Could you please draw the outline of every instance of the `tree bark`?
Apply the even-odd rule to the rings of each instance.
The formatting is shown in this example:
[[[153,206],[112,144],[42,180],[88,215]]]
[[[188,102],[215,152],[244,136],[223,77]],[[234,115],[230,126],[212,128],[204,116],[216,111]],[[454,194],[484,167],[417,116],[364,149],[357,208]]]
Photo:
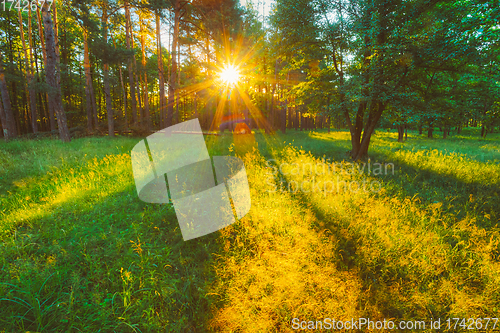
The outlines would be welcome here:
[[[144,116],[144,112],[142,104],[141,91],[141,75],[137,70],[137,64],[135,56],[133,58],[134,80],[136,87],[138,107],[138,118],[137,122],[140,127],[143,127]],[[129,15],[130,23],[130,36],[131,48],[134,49],[134,39],[133,28],[131,22],[130,16]]]
[[[138,105],[138,126],[143,127],[144,114],[142,102],[141,83],[141,75],[136,71],[134,74],[134,78],[136,85],[137,99]],[[136,65],[135,67],[136,62],[134,58],[134,68],[138,69]]]
[[[94,107],[92,99],[93,89],[91,72],[89,52],[88,43],[88,33],[84,27],[83,35],[84,49],[84,64],[86,84],[85,86],[86,98],[87,129],[90,134],[93,130],[92,122],[93,112]],[[98,128],[98,124],[96,122],[95,126],[96,130]]]
[[[215,124],[214,117],[215,119],[213,104],[213,97],[212,99],[210,95],[210,91],[208,88],[204,90],[208,93],[206,94],[207,98],[207,102],[205,106],[205,115],[207,118],[207,124],[206,128],[210,130],[214,128]],[[212,78],[212,72],[210,58],[210,45],[208,35],[205,41],[206,59],[208,71],[208,75],[207,79],[209,82]],[[256,126],[258,126],[257,123],[256,121]]]
[[[176,75],[177,82],[176,83],[176,96],[175,111],[175,115],[174,119],[175,123],[179,123],[181,118],[180,115],[179,111],[180,99],[180,83],[181,67],[177,65],[178,72]],[[180,64],[180,44],[178,41],[177,46],[177,64]]]
[[[109,81],[109,64],[105,63],[103,65],[103,72],[104,90],[105,98],[108,123],[108,136],[113,138],[114,134],[114,119]],[[108,18],[106,4],[103,4],[102,9],[102,22],[104,30],[103,34],[104,40],[107,44],[107,39],[108,31],[107,24]]]
[[[404,138],[404,129],[403,125],[399,125],[397,126],[398,132],[398,142],[403,142]]]
[[[31,125],[33,133],[38,133],[37,114],[36,94],[33,87],[33,70],[32,66],[33,58],[31,31],[31,6],[27,6],[29,7],[29,19],[28,23],[29,29],[28,33],[29,35],[29,57],[28,54],[28,48],[27,48],[24,36],[23,22],[21,8],[18,12],[20,33],[23,50],[25,61],[28,93],[30,114],[31,120]]]
[[[292,129],[293,127],[293,116],[292,118],[293,112],[293,108],[294,107],[290,106],[291,102],[290,100],[287,100],[288,118],[288,129]]]
[[[123,117],[125,126],[125,130],[128,130],[128,124],[127,105],[127,95],[124,83],[123,77],[122,70],[121,66],[119,66],[119,72],[120,82],[122,90],[123,104]]]
[[[46,51],[45,40],[43,36],[43,28],[40,10],[40,6],[37,6],[37,21],[39,33],[39,38],[41,42],[41,45],[44,63],[44,66],[46,69],[47,65],[47,56]],[[47,102],[48,106],[48,110],[47,111],[49,120],[50,128],[51,132],[56,130],[56,124],[54,114],[54,107],[52,103],[52,99],[49,98],[49,96],[48,91],[45,95]]]
[[[3,107],[3,104],[0,97],[0,121],[2,128],[2,132],[1,134],[5,141],[8,141],[8,126],[5,114]]]
[[[281,103],[281,109],[280,111],[281,115],[280,124],[281,130],[283,134],[286,134],[286,130],[287,112],[287,108],[288,108],[286,101]]]
[[[58,59],[60,55],[59,44],[58,25],[59,23],[57,16],[57,10],[56,1],[53,1],[52,6],[53,4],[53,8],[52,9],[54,13],[53,27],[54,31],[55,49]]]
[[[96,132],[99,127],[98,112],[98,111],[95,93],[94,89],[91,89],[92,111],[93,110],[94,125],[96,130]],[[99,82],[97,80],[97,86],[99,86]],[[99,109],[100,111],[100,107],[99,105]],[[93,82],[93,80],[91,81]],[[91,84],[93,85],[93,83]]]
[[[49,98],[52,99],[52,103],[56,114],[60,137],[63,142],[69,142],[71,141],[67,123],[66,114],[63,107],[61,94],[58,58],[56,51],[56,42],[55,42],[53,25],[49,9],[48,2],[44,2],[42,6],[42,14],[44,26],[47,55],[47,61],[46,76],[47,82],[51,89],[49,93]]]
[[[295,131],[296,131],[300,128],[299,127],[300,116],[296,103],[294,107],[295,111],[295,115],[294,124]]]
[[[171,126],[173,118],[174,110],[174,102],[176,89],[177,77],[176,79],[177,69],[177,46],[179,35],[180,6],[180,0],[174,0],[174,28],[172,44],[172,59],[171,74],[170,79],[168,83],[168,96],[167,119],[167,126]]]
[[[28,36],[30,56],[30,69],[31,81],[33,84],[34,78],[34,67],[33,62],[34,64],[33,50],[32,29],[32,25],[31,23],[32,19],[32,15],[31,6],[28,6]],[[39,113],[37,109],[36,94],[34,87],[30,86],[30,99],[32,118],[32,124],[33,132],[36,133],[38,132],[38,125],[37,121],[38,117],[38,113]]]
[[[199,116],[198,112],[197,95],[197,94],[195,91],[194,96],[194,103],[193,101],[194,105],[193,107],[194,109],[194,117],[196,120]]]
[[[133,121],[134,126],[137,126],[137,109],[136,98],[134,78],[134,73],[133,60],[131,55],[128,62],[129,80],[130,95],[131,101],[132,123]],[[126,41],[127,49],[130,50],[131,48],[130,36],[131,30],[130,9],[129,6],[128,1],[124,1],[125,7],[126,31]]]
[[[148,85],[146,65],[145,44],[146,44],[145,39],[145,31],[143,21],[140,22],[141,38],[142,64],[143,80],[142,79],[143,85],[144,108],[145,124],[146,130],[149,132],[151,129],[151,124],[150,111],[148,93]]]
[[[363,135],[357,152],[353,151],[354,154],[351,154],[354,160],[360,159],[366,156],[368,152],[369,145],[376,126],[380,119],[384,110],[385,110],[386,104],[381,102],[377,102],[370,111]]]
[[[160,17],[158,11],[155,14],[156,23],[157,49],[158,68],[159,80],[159,90],[160,94],[159,98],[160,120],[160,127],[163,128],[168,126],[166,120],[166,105],[164,85],[165,81],[164,76],[164,71],[162,58],[161,41],[160,21]]]

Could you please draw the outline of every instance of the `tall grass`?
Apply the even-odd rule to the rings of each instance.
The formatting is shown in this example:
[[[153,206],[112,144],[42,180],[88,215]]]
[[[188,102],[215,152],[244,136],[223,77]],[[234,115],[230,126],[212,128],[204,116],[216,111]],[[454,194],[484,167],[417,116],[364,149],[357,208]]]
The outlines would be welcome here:
[[[53,167],[57,160],[58,143],[48,140],[33,143],[33,148],[13,152],[6,164],[17,163],[28,165],[36,162],[41,153],[35,148],[48,145],[40,151],[47,151],[40,170],[21,170],[17,173],[4,173],[10,180],[9,192],[2,192],[1,205],[1,235],[0,252],[2,269],[0,273],[0,328],[9,331],[107,331],[132,332],[199,330],[209,312],[209,301],[203,290],[210,279],[205,263],[216,250],[214,235],[190,242],[183,243],[172,206],[151,205],[140,202],[135,193],[129,151],[135,141],[128,139],[102,140],[80,139],[66,146],[65,162]],[[53,155],[49,153],[51,144],[55,144]],[[28,145],[22,142],[13,144]],[[9,142],[8,151],[12,149]]]
[[[377,132],[369,155],[372,163],[394,163],[394,174],[340,173],[316,174],[310,171],[274,175],[272,166],[288,163],[282,170],[290,171],[291,165],[317,164],[325,158],[348,165],[349,134],[344,131],[291,132],[287,135],[265,136],[257,134],[256,148],[243,156],[251,189],[252,209],[246,217],[219,232],[187,242],[182,240],[173,208],[168,205],[146,204],[137,199],[131,170],[130,150],[139,139],[79,139],[64,145],[55,140],[0,142],[0,261],[0,330],[50,332],[54,331],[181,332],[247,332],[292,331],[292,318],[307,320],[364,318],[401,320],[458,317],[498,317],[500,296],[499,197],[500,154],[495,135],[485,140],[464,136],[430,140],[411,133],[408,142],[398,144],[395,133]],[[320,182],[378,181],[382,188],[377,192],[351,191],[288,191],[289,184],[313,180]],[[241,153],[240,149],[231,146],[232,136],[206,138],[211,156]]]

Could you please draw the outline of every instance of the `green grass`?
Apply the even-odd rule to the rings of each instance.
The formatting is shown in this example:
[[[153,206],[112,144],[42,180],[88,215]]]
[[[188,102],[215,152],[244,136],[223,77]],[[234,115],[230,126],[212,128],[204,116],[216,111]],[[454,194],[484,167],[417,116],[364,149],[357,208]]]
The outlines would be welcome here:
[[[246,217],[221,231],[187,242],[182,240],[173,208],[168,205],[147,204],[138,200],[131,170],[130,151],[139,138],[80,138],[66,145],[54,140],[1,142],[0,147],[0,258],[0,331],[33,331],[200,332],[204,331],[245,332],[291,331],[293,317],[307,320],[364,318],[401,320],[458,317],[497,317],[500,309],[500,248],[499,244],[500,200],[500,135],[492,134],[485,140],[477,138],[477,130],[465,129],[463,136],[452,136],[447,139],[428,139],[411,131],[405,143],[396,142],[397,134],[379,130],[371,142],[370,163],[394,163],[394,172],[387,175],[289,173],[270,178],[269,158],[276,164],[314,165],[328,158],[338,163],[348,158],[349,133],[345,131],[290,132],[273,136],[256,135],[256,148],[244,156],[252,197],[252,209]],[[337,175],[341,181],[378,181],[383,189],[378,192],[287,192],[273,189],[314,179],[320,182],[337,181]],[[206,139],[211,155],[226,155],[242,151],[233,145],[231,135]]]

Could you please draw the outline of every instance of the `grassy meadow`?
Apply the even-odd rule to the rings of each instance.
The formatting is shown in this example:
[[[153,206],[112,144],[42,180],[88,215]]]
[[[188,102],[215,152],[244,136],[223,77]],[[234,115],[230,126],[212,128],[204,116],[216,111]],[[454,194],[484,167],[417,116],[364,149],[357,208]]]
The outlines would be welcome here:
[[[372,140],[370,159],[353,166],[348,160],[349,135],[347,131],[290,132],[271,136],[255,133],[257,144],[239,157],[244,160],[251,192],[252,208],[246,216],[232,225],[207,236],[183,242],[173,206],[143,203],[137,198],[129,153],[140,138],[81,138],[66,144],[51,139],[0,143],[0,332],[293,332],[292,320],[313,321],[329,318],[347,321],[354,317],[374,320],[426,320],[441,318],[443,331],[468,331],[465,327],[443,328],[446,318],[500,318],[500,134],[495,133],[481,140],[477,129],[465,128],[462,135],[429,139],[410,131],[407,142],[397,143],[397,133],[380,129]],[[241,154],[231,135],[205,137],[211,156]],[[378,175],[363,167],[368,164],[381,166],[384,172]],[[327,162],[338,167],[334,172],[318,172]],[[372,184],[368,191],[360,184]]]

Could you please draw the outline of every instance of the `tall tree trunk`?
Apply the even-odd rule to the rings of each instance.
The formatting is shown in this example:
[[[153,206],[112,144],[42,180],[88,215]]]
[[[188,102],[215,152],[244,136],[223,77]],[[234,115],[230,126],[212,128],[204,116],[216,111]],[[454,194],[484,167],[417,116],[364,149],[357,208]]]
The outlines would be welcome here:
[[[404,138],[404,129],[403,125],[397,125],[398,135],[398,142],[403,142]]]
[[[158,66],[159,82],[159,101],[160,123],[160,127],[163,128],[168,126],[166,120],[166,105],[164,85],[165,81],[164,76],[164,71],[162,58],[161,41],[160,21],[160,17],[158,11],[155,14],[156,23],[157,49]]]
[[[113,138],[114,134],[114,118],[112,106],[112,102],[109,81],[109,64],[105,63],[103,65],[103,72],[104,90],[108,123],[108,136]],[[108,28],[107,25],[108,18],[106,4],[103,4],[102,11],[102,22],[104,30],[103,34],[104,40],[107,43]]]
[[[197,119],[199,118],[198,109],[197,98],[197,94],[195,91],[194,96],[194,107],[193,105],[194,111],[194,118]]]
[[[49,9],[48,3],[44,2],[42,6],[42,13],[44,26],[47,54],[47,66],[46,71],[47,83],[52,88],[49,94],[49,98],[51,99],[56,113],[60,137],[63,142],[69,142],[71,141],[67,123],[66,114],[63,107],[61,95],[59,68],[58,62],[59,60],[56,51],[56,45],[54,35],[53,25]]]
[[[39,106],[39,110],[40,110],[39,116],[41,128],[42,129],[38,129],[42,131],[47,131],[48,120],[49,118],[47,110],[41,92],[37,92],[39,93],[36,93],[37,102]],[[40,69],[39,67],[37,54],[38,52],[37,47],[37,43],[33,43],[34,65],[34,76],[36,72],[36,80],[37,84],[41,84],[40,75]]]
[[[285,102],[286,102],[288,111],[288,129],[292,129],[293,127],[293,120],[292,116],[293,112],[293,107],[291,106],[292,102],[291,98],[287,98]],[[289,81],[289,73],[288,76],[288,80],[286,81]],[[288,87],[288,84],[287,85]]]
[[[128,130],[128,124],[127,105],[127,94],[124,83],[121,66],[119,66],[119,70],[120,82],[122,90],[123,98],[123,114],[125,126],[125,129]]]
[[[175,123],[179,123],[180,121],[179,107],[180,103],[180,89],[179,91],[180,85],[180,74],[181,70],[180,66],[177,66],[178,70],[178,72],[176,76],[177,80],[176,85],[176,98],[175,115],[174,119]],[[178,41],[177,46],[177,64],[180,64],[180,44]]]
[[[143,123],[144,119],[144,112],[142,104],[141,91],[141,77],[140,73],[137,72],[137,64],[135,56],[131,59],[133,59],[134,77],[134,81],[136,85],[137,98],[138,106],[138,124],[141,128],[145,125]],[[130,19],[130,26],[129,24],[130,32],[131,48],[134,49],[134,39],[133,28]]]
[[[148,91],[148,85],[146,65],[145,44],[146,44],[145,39],[145,35],[144,22],[142,21],[140,22],[141,38],[142,64],[143,81],[142,79],[143,86],[144,109],[144,113],[145,119],[144,118],[145,127],[148,132],[148,134],[151,129],[151,124],[149,104]]]
[[[132,121],[135,127],[137,125],[137,109],[135,88],[134,77],[134,68],[133,64],[134,64],[132,56],[128,60],[129,79],[129,83],[131,103]],[[131,27],[130,10],[129,6],[128,1],[125,1],[125,7],[126,29],[126,41],[127,49],[130,50],[131,48]]]
[[[4,132],[4,138],[9,139],[16,137],[18,133],[14,116],[11,105],[10,98],[5,78],[4,73],[2,62],[2,56],[0,52],[0,91],[1,99],[0,103],[3,102],[3,112],[5,116],[5,125],[3,122],[2,124]]]
[[[92,93],[93,89],[91,73],[89,52],[88,43],[88,33],[85,27],[83,32],[84,50],[84,64],[86,83],[85,87],[86,97],[86,104],[87,124],[87,128],[89,133],[93,132],[92,119],[93,108]],[[97,130],[98,125],[96,122],[95,127]]]
[[[28,13],[28,33],[30,57],[30,69],[31,81],[33,84],[34,76],[34,62],[33,49],[32,26],[32,15],[31,6],[29,6]],[[34,133],[38,133],[38,122],[37,124],[38,114],[36,98],[36,93],[34,87],[30,87],[30,100],[32,111],[32,126]]]
[[[59,45],[59,41],[58,26],[59,22],[57,16],[57,12],[56,1],[55,1],[51,4],[53,5],[52,9],[54,14],[54,18],[53,23],[54,31],[55,49],[58,59],[60,55]]]
[[[207,95],[207,102],[205,106],[205,116],[207,120],[207,125],[206,127],[210,130],[215,129],[214,112],[213,104],[214,100],[213,99],[210,95],[208,87],[205,91],[207,92],[206,97]],[[206,59],[208,71],[208,75],[207,79],[209,82],[212,78],[212,74],[210,56],[210,44],[208,36],[205,40]]]
[[[9,133],[8,129],[9,127],[7,123],[6,116],[4,111],[3,104],[0,97],[0,122],[2,127],[2,131],[1,136],[5,139],[3,140],[8,141],[9,138],[8,133]]]
[[[281,120],[280,118],[281,126],[281,130],[284,135],[285,135],[287,126],[286,127],[287,116],[287,112],[288,106],[286,100],[281,103]]]
[[[97,103],[96,101],[95,90],[91,88],[92,111],[93,110],[94,125],[96,130],[97,131],[99,127],[98,112]],[[99,87],[99,82],[97,79],[97,87]],[[99,103],[99,110],[101,110],[101,107]],[[95,82],[92,80],[93,83],[92,84]]]
[[[174,109],[174,102],[176,89],[177,77],[176,79],[177,69],[177,46],[179,35],[180,6],[180,0],[174,0],[174,29],[172,43],[172,59],[171,74],[168,87],[168,96],[167,119],[167,126],[171,126],[172,124]]]
[[[136,72],[134,74],[134,78],[136,85],[137,98],[138,106],[138,125],[143,128],[144,113],[142,103],[141,84],[141,75]],[[138,66],[134,66],[135,69]],[[134,58],[134,63],[136,62]]]
[[[47,66],[47,56],[46,51],[45,40],[43,36],[43,28],[40,10],[40,6],[37,6],[37,11],[36,9],[37,17],[37,21],[39,34],[39,38],[41,43],[41,47],[43,56],[44,64],[44,68],[48,67]],[[56,130],[56,126],[54,114],[54,106],[52,105],[52,101],[49,97],[48,92],[44,94],[48,105],[47,112],[51,131],[55,131]]]
[[[299,113],[297,105],[294,106],[295,110],[295,114],[294,125],[296,132],[299,128],[300,116],[300,113]]]
[[[36,95],[33,86],[33,73],[32,64],[33,58],[31,44],[32,46],[31,37],[31,6],[27,6],[30,7],[29,12],[29,19],[28,23],[29,27],[29,42],[30,46],[29,51],[29,57],[28,54],[28,49],[25,42],[22,15],[21,8],[18,12],[19,23],[20,33],[24,56],[25,60],[28,94],[29,102],[29,106],[31,121],[31,125],[33,133],[38,133],[37,116],[37,112]]]

